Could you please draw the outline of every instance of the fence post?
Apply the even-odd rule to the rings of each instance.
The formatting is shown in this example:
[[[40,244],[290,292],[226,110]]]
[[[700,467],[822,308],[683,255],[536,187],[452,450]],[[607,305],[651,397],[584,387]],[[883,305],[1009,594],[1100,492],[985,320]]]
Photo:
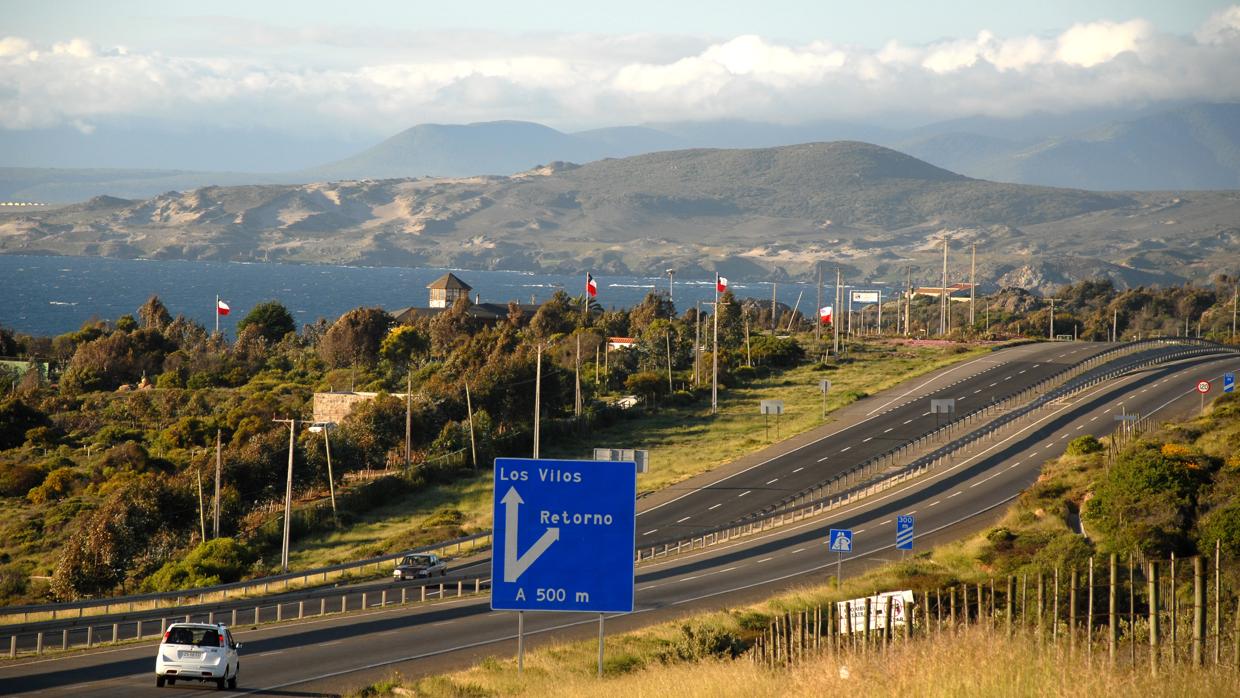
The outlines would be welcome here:
[[[1193,558],[1194,590],[1192,660],[1193,666],[1198,667],[1203,666],[1204,660],[1205,622],[1204,579],[1203,559],[1198,555]]]
[[[1111,571],[1110,588],[1107,592],[1107,607],[1106,636],[1107,650],[1110,654],[1112,666],[1115,666],[1115,654],[1120,637],[1120,619],[1118,619],[1118,607],[1116,591],[1116,579],[1120,570],[1120,562],[1115,553],[1111,553]]]
[[[1013,599],[1015,592],[1015,577],[1008,574],[1006,588],[1005,611],[1006,633],[1009,638],[1013,635]]]
[[[1150,662],[1151,674],[1156,677],[1158,673],[1159,631],[1159,615],[1158,608],[1159,604],[1158,571],[1158,561],[1149,561],[1148,590],[1149,614]]]
[[[1076,638],[1077,616],[1077,600],[1078,572],[1074,565],[1070,570],[1069,581],[1069,611],[1068,615],[1069,619],[1068,629],[1069,651],[1069,656],[1073,656],[1075,650]]]

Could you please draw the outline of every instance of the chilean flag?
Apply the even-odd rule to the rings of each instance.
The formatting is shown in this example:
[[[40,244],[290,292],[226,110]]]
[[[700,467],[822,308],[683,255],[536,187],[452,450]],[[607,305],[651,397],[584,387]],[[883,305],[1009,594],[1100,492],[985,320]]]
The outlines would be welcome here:
[[[587,272],[586,279],[586,290],[589,296],[592,298],[597,296],[598,290],[597,283],[589,272]]]
[[[217,300],[217,314],[221,316],[227,316],[230,312],[230,307],[227,302],[221,300]]]
[[[820,322],[823,324],[827,324],[832,322],[833,310],[833,306],[826,306],[819,309]]]
[[[726,291],[728,286],[728,279],[717,274],[716,275],[716,288],[717,292],[722,293]]]

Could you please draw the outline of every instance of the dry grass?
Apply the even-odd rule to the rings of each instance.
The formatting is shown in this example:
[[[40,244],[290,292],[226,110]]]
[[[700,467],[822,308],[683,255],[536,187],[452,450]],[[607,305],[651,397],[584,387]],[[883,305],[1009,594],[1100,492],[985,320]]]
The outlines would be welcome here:
[[[539,650],[527,656],[525,674],[518,677],[513,661],[489,659],[465,671],[408,682],[391,681],[361,695],[385,695],[396,685],[417,696],[676,696],[682,698],[729,696],[811,696],[846,695],[955,698],[962,696],[1011,697],[1040,696],[1226,696],[1240,693],[1240,675],[1228,668],[1194,671],[1182,665],[1165,668],[1154,678],[1146,666],[1109,668],[1100,652],[1091,659],[1083,652],[1049,648],[1022,634],[1013,638],[974,627],[960,633],[896,644],[886,653],[820,655],[791,668],[773,670],[757,666],[747,658],[664,664],[655,661],[633,668],[615,660],[624,654],[623,644],[611,639],[609,671],[601,681],[594,674],[594,645],[588,642]]]

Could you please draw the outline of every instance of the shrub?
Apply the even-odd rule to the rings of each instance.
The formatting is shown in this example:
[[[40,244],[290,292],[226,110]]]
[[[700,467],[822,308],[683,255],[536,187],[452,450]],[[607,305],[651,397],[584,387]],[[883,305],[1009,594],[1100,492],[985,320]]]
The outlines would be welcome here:
[[[1078,456],[1100,452],[1105,449],[1101,442],[1092,435],[1083,435],[1070,441],[1066,450],[1069,455]]]
[[[256,559],[257,555],[243,544],[232,538],[217,538],[200,544],[182,560],[167,563],[143,582],[143,588],[150,591],[169,591],[214,585],[238,581]]]
[[[1107,472],[1083,511],[1086,520],[1107,538],[1112,550],[1138,550],[1148,553],[1168,552],[1181,544],[1199,482],[1198,471],[1191,470],[1179,462],[1166,457],[1157,449],[1149,445],[1142,445],[1122,454]]]
[[[43,473],[39,469],[26,465],[14,463],[0,464],[0,495],[9,496],[21,496],[40,483],[43,478]]]
[[[40,485],[31,489],[27,494],[27,498],[31,503],[39,504],[62,499],[72,491],[76,482],[80,479],[78,474],[68,467],[61,467],[50,472]]]
[[[712,623],[699,622],[681,624],[680,634],[673,643],[671,651],[675,659],[694,661],[711,658],[722,658],[735,659],[744,649],[744,644],[737,635]]]

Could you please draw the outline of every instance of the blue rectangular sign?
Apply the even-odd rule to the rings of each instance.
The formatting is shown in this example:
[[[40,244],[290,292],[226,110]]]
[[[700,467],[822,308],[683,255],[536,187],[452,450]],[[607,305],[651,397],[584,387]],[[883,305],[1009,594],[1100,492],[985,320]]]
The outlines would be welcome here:
[[[1225,372],[1223,376],[1223,392],[1228,393],[1233,392],[1235,388],[1235,372]]]
[[[896,548],[899,550],[912,550],[914,538],[914,519],[912,515],[898,515],[896,525]]]
[[[497,610],[607,612],[632,612],[634,601],[634,572],[636,467],[634,461],[579,461],[540,459],[496,458],[494,469],[494,519],[491,608]]]

